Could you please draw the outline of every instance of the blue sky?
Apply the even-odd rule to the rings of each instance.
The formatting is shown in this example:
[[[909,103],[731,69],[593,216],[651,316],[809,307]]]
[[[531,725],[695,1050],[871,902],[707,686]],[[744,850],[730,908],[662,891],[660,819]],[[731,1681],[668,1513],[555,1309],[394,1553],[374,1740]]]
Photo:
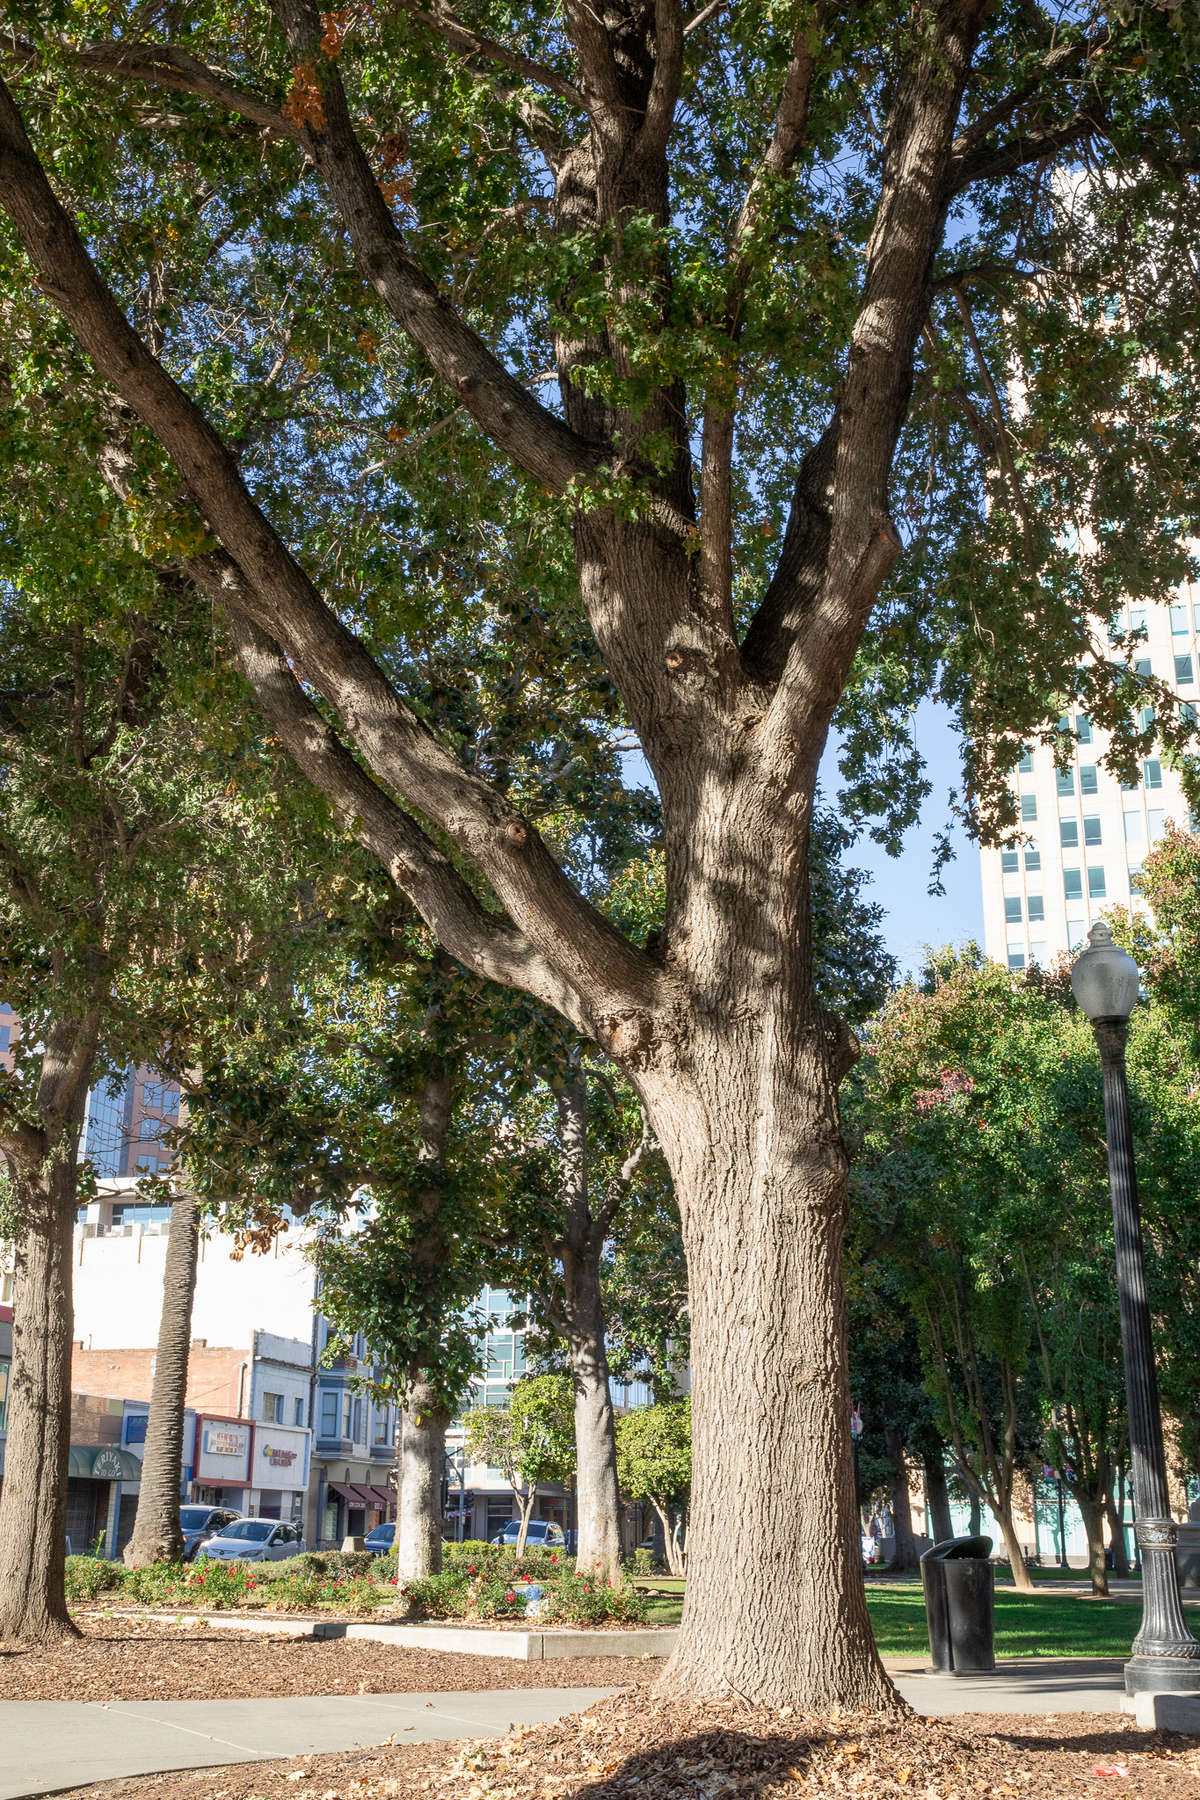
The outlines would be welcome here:
[[[978,847],[957,827],[950,833],[957,856],[942,872],[945,896],[931,897],[928,890],[936,834],[948,825],[948,789],[960,786],[959,739],[946,710],[927,700],[918,709],[915,722],[915,740],[927,763],[933,788],[919,822],[907,833],[902,854],[894,859],[866,835],[849,852],[846,861],[870,874],[869,895],[887,908],[882,932],[903,973],[918,969],[925,945],[960,944],[971,938],[982,939],[982,913]],[[822,765],[822,788],[828,801],[836,801],[838,781],[834,750],[829,749]]]

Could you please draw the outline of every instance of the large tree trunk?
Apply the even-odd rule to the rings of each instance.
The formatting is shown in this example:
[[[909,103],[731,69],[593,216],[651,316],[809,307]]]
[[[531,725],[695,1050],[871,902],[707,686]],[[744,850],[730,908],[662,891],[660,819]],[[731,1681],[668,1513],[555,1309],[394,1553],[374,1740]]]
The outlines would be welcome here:
[[[12,1353],[4,1479],[0,1492],[0,1640],[48,1642],[75,1635],[64,1592],[71,1407],[71,1356],[73,1333],[73,1234],[77,1208],[78,1148],[95,1048],[95,1020],[51,1025],[47,1032],[37,1098],[41,1128],[30,1128],[20,1142],[7,1144],[14,1203],[22,1227],[16,1250]]]
[[[442,1566],[442,1524],[441,1491],[449,1413],[439,1403],[436,1387],[428,1377],[422,1374],[412,1381],[401,1413],[399,1475],[395,1540],[398,1560],[397,1580],[401,1583],[439,1573]]]
[[[929,1511],[931,1532],[935,1543],[952,1538],[954,1534],[944,1462],[944,1453],[940,1445],[936,1451],[926,1451],[922,1458],[924,1474],[925,1491]]]
[[[163,1299],[148,1427],[134,1530],[124,1552],[125,1565],[134,1569],[157,1561],[181,1560],[184,1548],[180,1522],[180,1494],[184,1423],[193,1302],[196,1280],[199,1240],[199,1201],[190,1194],[173,1201],[163,1280]]]
[[[614,1420],[606,1347],[600,1276],[603,1231],[591,1217],[588,1186],[586,1091],[582,1080],[571,1079],[558,1092],[566,1221],[562,1245],[563,1311],[573,1388],[576,1459],[577,1567],[616,1583],[622,1579],[620,1519]]]
[[[674,1179],[688,1259],[691,1324],[693,1479],[688,1538],[688,1584],[678,1642],[660,1680],[665,1690],[690,1697],[734,1694],[753,1704],[880,1709],[901,1705],[876,1653],[866,1607],[852,1466],[842,1244],[847,1206],[846,1167],[835,1098],[837,1041],[828,1018],[797,994],[765,992],[766,1016],[755,1017],[742,978],[754,979],[753,966],[739,971],[738,1007],[708,991],[704,1011],[681,1023],[677,1054],[695,1099],[646,1076],[640,1083]]]
[[[886,1445],[893,1472],[890,1486],[895,1542],[894,1568],[904,1571],[914,1571],[918,1565],[918,1553],[913,1531],[908,1471],[901,1434],[897,1427],[890,1425],[885,1429]]]

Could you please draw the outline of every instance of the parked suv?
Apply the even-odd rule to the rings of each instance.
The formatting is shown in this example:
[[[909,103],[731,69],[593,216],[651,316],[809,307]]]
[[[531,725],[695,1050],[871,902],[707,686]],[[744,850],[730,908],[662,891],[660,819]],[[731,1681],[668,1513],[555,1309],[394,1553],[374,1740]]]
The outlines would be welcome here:
[[[366,1550],[374,1555],[385,1555],[393,1549],[395,1537],[395,1522],[386,1522],[378,1525],[366,1536],[364,1541]]]
[[[296,1527],[273,1519],[246,1517],[239,1518],[201,1545],[197,1553],[200,1558],[219,1560],[271,1561],[280,1560],[297,1554],[304,1550],[303,1538]]]
[[[184,1544],[184,1561],[193,1561],[201,1545],[240,1517],[237,1512],[226,1508],[189,1504],[180,1507],[180,1521]]]
[[[562,1528],[555,1523],[544,1521],[530,1521],[526,1536],[526,1543],[529,1548],[565,1548],[566,1542]],[[519,1521],[512,1521],[491,1539],[494,1545],[516,1545],[520,1531]]]

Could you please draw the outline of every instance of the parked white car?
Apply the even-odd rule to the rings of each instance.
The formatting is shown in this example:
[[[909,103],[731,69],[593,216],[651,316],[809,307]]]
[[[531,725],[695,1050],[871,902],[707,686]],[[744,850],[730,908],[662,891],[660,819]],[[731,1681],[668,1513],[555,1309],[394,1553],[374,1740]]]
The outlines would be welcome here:
[[[300,1553],[306,1547],[297,1527],[277,1520],[247,1517],[226,1526],[216,1535],[201,1544],[197,1552],[197,1559],[253,1561],[277,1561]]]

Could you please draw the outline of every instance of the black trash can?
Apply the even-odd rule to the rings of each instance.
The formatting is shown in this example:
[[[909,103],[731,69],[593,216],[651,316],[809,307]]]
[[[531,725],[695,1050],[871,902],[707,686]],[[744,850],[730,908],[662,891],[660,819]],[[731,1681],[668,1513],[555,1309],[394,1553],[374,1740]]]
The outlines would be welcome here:
[[[989,1560],[993,1540],[986,1536],[951,1539],[935,1545],[920,1557],[933,1671],[956,1676],[995,1673],[994,1640],[994,1571]]]

